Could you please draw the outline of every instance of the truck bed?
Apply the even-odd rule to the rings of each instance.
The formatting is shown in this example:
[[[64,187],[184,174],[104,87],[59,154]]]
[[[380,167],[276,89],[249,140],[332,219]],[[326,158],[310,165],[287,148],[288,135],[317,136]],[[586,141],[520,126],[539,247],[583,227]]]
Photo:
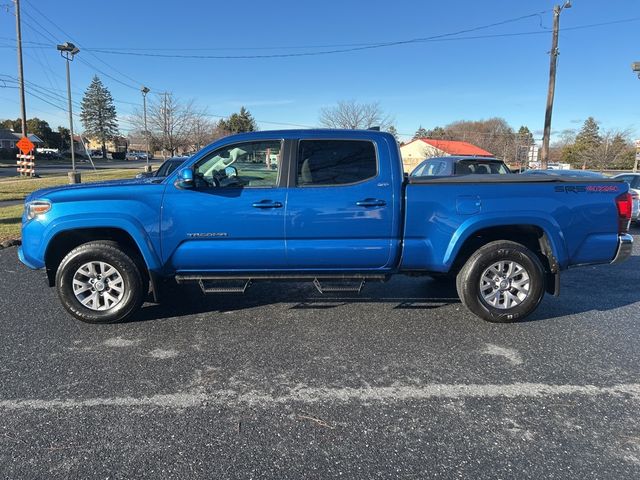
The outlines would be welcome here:
[[[547,238],[561,270],[573,265],[610,262],[615,255],[618,244],[615,197],[626,191],[625,183],[612,179],[589,179],[574,177],[543,177],[511,175],[467,175],[455,177],[409,177],[405,183],[404,248],[401,269],[448,272],[464,243],[473,236],[487,234],[495,227],[508,225],[529,226]]]

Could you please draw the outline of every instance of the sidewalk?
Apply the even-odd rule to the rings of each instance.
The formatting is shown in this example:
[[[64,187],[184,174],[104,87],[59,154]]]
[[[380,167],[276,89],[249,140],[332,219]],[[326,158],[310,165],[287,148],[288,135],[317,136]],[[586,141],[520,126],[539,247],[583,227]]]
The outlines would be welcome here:
[[[23,204],[24,202],[24,200],[6,200],[4,201],[0,201],[0,208],[6,207]]]

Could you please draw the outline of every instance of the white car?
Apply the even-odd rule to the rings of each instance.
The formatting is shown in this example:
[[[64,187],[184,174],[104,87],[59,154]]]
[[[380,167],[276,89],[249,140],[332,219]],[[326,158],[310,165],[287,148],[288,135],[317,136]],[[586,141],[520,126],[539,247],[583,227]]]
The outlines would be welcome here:
[[[640,173],[626,173],[615,176],[616,179],[621,179],[625,181],[629,184],[630,188],[629,192],[631,193],[633,199],[632,210],[632,221],[640,224]]]

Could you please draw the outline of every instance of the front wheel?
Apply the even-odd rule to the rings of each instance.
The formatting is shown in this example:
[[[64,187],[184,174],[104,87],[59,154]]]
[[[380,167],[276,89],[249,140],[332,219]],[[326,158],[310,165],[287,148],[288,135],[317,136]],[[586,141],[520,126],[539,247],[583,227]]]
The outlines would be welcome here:
[[[76,318],[86,323],[112,323],[124,320],[140,308],[147,290],[140,270],[134,259],[115,242],[105,241],[95,241],[80,245],[66,255],[58,268],[56,276],[56,286],[59,297],[65,309]]]
[[[544,269],[540,260],[535,253],[518,243],[509,241],[494,241],[485,245],[472,254],[457,276],[456,281],[457,291],[462,302],[471,312],[487,321],[505,323],[523,319],[535,310],[544,296],[545,288],[545,280]]]

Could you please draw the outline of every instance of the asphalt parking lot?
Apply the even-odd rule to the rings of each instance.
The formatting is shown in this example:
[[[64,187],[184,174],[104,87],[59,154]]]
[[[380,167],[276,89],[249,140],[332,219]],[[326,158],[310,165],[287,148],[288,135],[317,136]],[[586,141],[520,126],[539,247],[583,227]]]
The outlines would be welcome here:
[[[53,290],[46,287],[43,273],[26,270],[17,260],[15,247],[0,251],[0,317],[2,324],[0,359],[0,477],[7,478],[433,478],[640,478],[640,247],[630,261],[616,266],[585,267],[564,273],[560,298],[547,297],[533,317],[522,323],[498,326],[475,319],[461,307],[451,286],[425,278],[396,278],[387,284],[370,284],[360,297],[322,297],[310,286],[284,283],[258,284],[245,295],[203,297],[191,289],[179,290],[168,306],[147,305],[131,323],[102,326],[80,324],[65,314]]]

